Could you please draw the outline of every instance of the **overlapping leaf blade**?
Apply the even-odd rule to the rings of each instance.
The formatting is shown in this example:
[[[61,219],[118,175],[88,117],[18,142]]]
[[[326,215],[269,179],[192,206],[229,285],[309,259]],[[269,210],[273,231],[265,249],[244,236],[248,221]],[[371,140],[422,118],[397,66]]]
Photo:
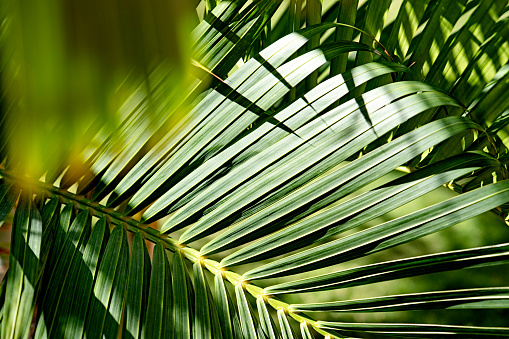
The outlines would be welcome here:
[[[273,320],[262,297],[258,297],[256,301],[261,327],[263,331],[266,338],[271,339],[278,339],[278,333]]]
[[[298,272],[312,265],[314,269],[322,267],[333,258],[335,262],[341,262],[372,253],[400,244],[448,227],[509,201],[509,182],[503,181],[466,193],[459,197],[453,198],[438,204],[377,226],[359,232],[347,237],[336,240],[320,246],[274,262],[252,270],[244,274],[245,279],[259,279],[263,277],[286,275]]]
[[[148,251],[141,233],[137,233],[133,239],[130,259],[129,276],[125,309],[126,311],[126,317],[124,333],[124,338],[139,338],[141,335],[141,330],[145,320],[147,304],[150,273],[150,260]]]
[[[227,239],[233,236],[238,237],[244,235],[253,227],[260,227],[260,219],[265,223],[272,221],[285,214],[289,213],[290,209],[306,206],[321,198],[322,202],[326,201],[331,202],[335,199],[339,199],[394,169],[404,162],[406,157],[410,159],[433,145],[426,142],[439,142],[461,131],[462,127],[458,126],[468,121],[443,121],[443,125],[437,121],[434,127],[428,126],[423,127],[422,135],[416,132],[405,136],[372,152],[359,160],[339,169],[333,168],[327,172],[311,181],[291,194],[253,216],[254,220],[246,219],[217,238],[212,243],[225,240],[235,244],[235,239]],[[213,253],[219,249],[212,247],[209,243],[201,250],[205,253]],[[462,128],[472,128],[476,126],[467,124]],[[451,134],[443,133],[451,127]],[[285,166],[281,166],[283,170],[289,171]],[[347,147],[344,154],[349,155]],[[368,164],[377,164],[372,167]],[[299,159],[302,164],[304,159]],[[343,189],[338,191],[339,186]]]
[[[407,277],[459,269],[480,267],[487,265],[495,265],[509,263],[509,244],[500,244],[502,245],[489,246],[464,250],[454,251],[397,260],[368,265],[303,279],[271,286],[264,289],[267,294],[278,294],[306,292],[316,290],[325,290],[358,286],[368,284]]]
[[[291,309],[297,311],[360,312],[386,312],[408,310],[441,309],[443,308],[452,309],[466,309],[470,308],[474,309],[507,308],[509,301],[509,288],[485,288],[483,289],[474,289],[451,291],[430,292],[372,298],[368,299],[352,300],[311,304],[291,304]]]
[[[238,308],[238,311],[240,323],[244,337],[252,338],[254,339],[258,338],[255,321],[253,318],[251,307],[248,301],[244,290],[241,284],[235,285],[235,290]]]
[[[40,267],[39,263],[42,238],[42,217],[32,201],[30,193],[25,191],[21,195],[20,201],[15,215],[11,240],[11,254],[9,258],[9,270],[6,277],[5,287],[6,301],[2,310],[2,326],[1,328],[2,338],[10,338],[27,337],[38,292],[37,289],[37,280]]]
[[[109,235],[106,219],[102,219],[95,224],[84,252],[83,258],[78,265],[79,269],[79,273],[75,281],[70,281],[66,282],[71,290],[66,297],[72,297],[72,301],[67,301],[69,309],[67,317],[58,318],[58,322],[62,321],[66,324],[59,328],[65,328],[65,336],[72,337],[80,337],[83,333],[86,316],[90,301],[93,297],[94,280],[99,266],[100,256],[106,245]],[[65,306],[65,300],[61,303]],[[81,282],[76,285],[76,281]]]
[[[388,131],[402,121],[428,107],[438,104],[455,104],[439,93],[422,93],[407,97],[393,104],[396,106],[384,106],[391,102],[390,95],[380,96],[397,90],[399,95],[409,94],[426,88],[413,83],[395,83],[373,91],[361,100],[367,104],[361,106],[353,99],[318,119],[296,131],[300,137],[291,134],[263,152],[245,162],[230,173],[230,177],[221,178],[205,189],[202,193],[176,213],[166,222],[178,224],[180,215],[188,217],[244,181],[250,179],[233,193],[239,192],[230,199],[230,203],[222,205],[204,218],[199,223],[182,235],[181,241],[187,242],[226,216],[292,178],[304,170],[309,172],[297,178],[301,183],[286,186],[291,190],[314,178],[320,171],[325,172],[347,158],[368,142],[374,140],[380,135]],[[375,112],[367,119],[362,116],[364,111]],[[249,178],[261,171],[254,180]],[[284,157],[283,161],[278,161]]]
[[[174,296],[180,296],[175,298],[173,306],[173,322],[175,325],[174,334],[176,338],[191,338],[193,322],[192,321],[193,307],[192,303],[193,289],[191,284],[189,283],[190,279],[182,257],[180,252],[177,252],[173,257],[173,282],[172,287]]]
[[[142,337],[149,338],[160,338],[171,337],[173,329],[171,314],[172,306],[172,283],[169,265],[163,245],[159,242],[154,248],[153,260],[151,274],[147,308],[147,312],[145,317],[146,321],[142,329]]]
[[[283,339],[292,339],[295,337],[293,332],[290,326],[286,315],[283,309],[281,309],[277,311],[277,313],[278,319],[281,330],[282,336]]]
[[[128,247],[126,234],[124,228],[117,226],[113,231],[109,239],[100,263],[94,283],[93,293],[87,313],[84,331],[85,335],[93,337],[105,335],[110,337],[118,334],[122,312],[124,292],[127,285],[128,267]]]
[[[74,257],[80,258],[84,252],[91,230],[91,217],[88,211],[81,212],[77,217],[72,220],[72,206],[68,205],[62,212],[60,216],[60,225],[61,229],[57,231],[57,237],[55,241],[55,246],[52,250],[51,254],[55,260],[53,265],[49,266],[48,275],[48,285],[53,287],[50,289],[46,289],[42,299],[41,310],[41,314],[35,334],[35,338],[41,338],[47,336],[56,317],[55,311],[56,309],[69,273],[72,268],[72,264]],[[64,239],[58,243],[56,242],[59,238],[59,232]]]
[[[449,325],[408,324],[392,324],[360,323],[356,324],[350,323],[328,322],[319,321],[318,326],[322,328],[339,330],[340,334],[342,330],[349,331],[355,331],[364,332],[382,335],[397,336],[413,338],[423,338],[435,336],[449,337],[475,337],[479,338],[492,337],[504,337],[509,335],[509,329],[501,328],[457,326]]]
[[[471,172],[473,167],[462,170],[447,172],[442,175],[437,175],[424,180],[379,189],[362,195],[342,204],[334,204],[284,229],[274,233],[224,258],[221,263],[226,266],[237,265],[288,252],[319,239],[326,239],[338,233],[343,232],[362,224],[400,206],[413,199],[426,193],[435,188],[456,178],[462,174]],[[333,225],[351,216],[356,216],[347,222],[330,228]]]

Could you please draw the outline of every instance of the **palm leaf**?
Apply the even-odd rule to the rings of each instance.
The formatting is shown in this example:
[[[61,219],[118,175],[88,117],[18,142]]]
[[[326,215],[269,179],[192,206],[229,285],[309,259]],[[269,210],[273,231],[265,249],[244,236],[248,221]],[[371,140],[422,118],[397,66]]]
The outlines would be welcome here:
[[[328,292],[326,301],[304,297],[303,293],[325,291],[348,293],[354,288],[434,274],[508,264],[509,244],[487,244],[391,257],[404,243],[419,244],[420,239],[490,211],[505,222],[509,200],[507,140],[508,79],[507,2],[500,0],[478,1],[414,0],[370,2],[359,7],[358,1],[259,1],[206,1],[200,7],[200,22],[191,33],[193,74],[186,81],[174,80],[183,73],[169,58],[167,45],[156,48],[147,40],[142,72],[135,56],[120,58],[125,69],[115,68],[122,80],[109,102],[118,125],[85,122],[83,148],[63,152],[55,147],[55,159],[33,165],[16,147],[34,124],[15,118],[17,113],[34,108],[46,92],[54,99],[58,87],[45,89],[40,81],[25,91],[15,70],[29,75],[35,54],[25,61],[18,56],[28,51],[15,40],[21,36],[33,46],[29,39],[54,30],[22,30],[26,4],[2,6],[1,52],[7,58],[0,67],[2,79],[0,138],[0,217],[5,225],[12,224],[8,272],[1,284],[1,338],[115,337],[136,338],[285,338],[402,336],[407,337],[509,337],[507,322],[503,326],[444,320],[444,324],[393,322],[389,316],[395,312],[446,310],[488,312],[507,309],[509,292],[503,280],[496,286],[460,286],[430,291],[406,291],[359,298]],[[421,208],[409,208],[411,201],[423,198],[444,185],[458,194]],[[347,315],[376,312],[381,320],[366,322]],[[55,49],[43,57],[75,58],[79,49],[68,55]],[[41,64],[58,70],[56,62],[41,58]],[[394,218],[389,214],[404,207],[401,217]],[[110,53],[94,55],[111,62]],[[41,125],[38,134],[54,132]],[[161,15],[145,8],[159,21]],[[53,79],[60,86],[66,81]]]

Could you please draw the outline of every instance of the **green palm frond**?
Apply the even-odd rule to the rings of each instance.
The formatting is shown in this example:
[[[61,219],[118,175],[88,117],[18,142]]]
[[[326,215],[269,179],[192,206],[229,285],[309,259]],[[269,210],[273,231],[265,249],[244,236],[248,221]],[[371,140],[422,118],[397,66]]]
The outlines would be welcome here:
[[[509,323],[504,319],[451,321],[437,312],[470,312],[503,315],[509,305],[506,275],[488,284],[437,284],[437,289],[412,284],[428,274],[440,281],[467,268],[473,274],[493,265],[504,271],[509,261],[509,244],[505,242],[509,199],[507,125],[509,78],[508,3],[501,0],[359,1],[358,0],[202,1],[197,6],[199,24],[184,37],[193,41],[188,64],[183,42],[175,58],[169,53],[179,33],[173,32],[167,46],[160,35],[144,43],[146,54],[128,55],[148,32],[166,32],[156,2],[119,12],[121,30],[101,38],[91,30],[86,41],[53,40],[55,49],[23,59],[38,44],[30,40],[44,33],[22,29],[31,11],[26,3],[2,5],[1,50],[0,220],[12,225],[8,271],[1,284],[0,334],[2,338],[263,338],[422,337],[509,337]],[[78,105],[90,92],[74,101],[61,92],[67,82],[59,75],[75,68],[80,52],[98,62],[96,80],[118,86],[93,98],[110,109],[110,119],[80,120]],[[497,241],[456,248],[437,244],[429,252],[407,250],[424,238],[489,211],[496,215],[501,236]],[[84,128],[68,146],[65,137],[48,160],[41,154],[24,164],[30,152],[49,151],[60,127],[52,127],[54,116],[41,126],[15,117],[30,117],[38,103],[46,104],[43,110],[69,108],[73,125]],[[117,52],[114,48],[144,23],[128,24],[136,8],[156,21]],[[38,56],[49,72],[34,71],[34,78],[58,69],[53,87],[43,88],[44,81],[30,83],[30,70]],[[440,189],[456,192],[451,196],[418,208],[410,203]],[[88,50],[94,38],[103,43],[115,35],[110,52]],[[390,281],[413,285],[403,291],[373,288]],[[404,312],[431,312],[432,317],[396,318]],[[31,141],[50,134],[51,142],[31,148]],[[47,57],[70,58],[60,68]],[[105,70],[114,54],[120,66]],[[350,293],[354,288],[364,288],[365,296]],[[20,36],[28,42],[23,46],[14,40]],[[49,25],[47,18],[34,21]],[[19,146],[24,137],[29,147]],[[82,86],[89,91],[93,81]],[[27,137],[36,128],[35,138]]]

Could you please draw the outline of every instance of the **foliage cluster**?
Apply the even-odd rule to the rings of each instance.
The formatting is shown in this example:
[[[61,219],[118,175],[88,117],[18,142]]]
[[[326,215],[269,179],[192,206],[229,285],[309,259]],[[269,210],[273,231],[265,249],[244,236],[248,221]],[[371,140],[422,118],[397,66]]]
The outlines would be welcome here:
[[[0,219],[12,226],[8,270],[1,284],[1,338],[215,338],[414,337],[509,337],[507,319],[494,326],[467,321],[455,323],[393,323],[384,320],[385,312],[442,310],[507,315],[509,288],[503,279],[487,286],[452,286],[447,289],[352,299],[344,298],[339,291],[430,274],[439,279],[454,271],[470,269],[471,275],[489,265],[507,269],[509,242],[381,260],[378,255],[489,211],[505,222],[508,214],[509,6],[506,0],[337,0],[260,0],[204,1],[186,9],[176,1],[91,1],[87,2],[6,0],[0,7],[1,113]],[[444,185],[456,193],[453,197],[382,222],[372,222]],[[379,322],[345,321],[351,313],[380,313]],[[304,293],[327,291],[327,301],[297,302]],[[197,23],[191,34],[186,30],[194,16]],[[396,169],[404,173],[389,178]]]

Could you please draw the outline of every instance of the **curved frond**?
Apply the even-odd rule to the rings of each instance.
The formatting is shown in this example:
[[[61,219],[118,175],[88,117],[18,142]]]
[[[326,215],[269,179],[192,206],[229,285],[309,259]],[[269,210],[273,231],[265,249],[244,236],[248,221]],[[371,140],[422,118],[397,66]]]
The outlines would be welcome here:
[[[509,337],[509,322],[491,315],[509,308],[507,223],[509,212],[509,98],[509,8],[505,0],[469,1],[465,0],[341,1],[308,0],[196,1],[194,10],[181,12],[196,21],[195,29],[169,30],[159,3],[127,4],[123,11],[106,1],[114,29],[103,37],[65,17],[48,19],[48,13],[83,20],[76,8],[57,0],[51,3],[62,11],[42,11],[32,27],[27,21],[34,9],[10,1],[0,7],[0,77],[0,218],[3,232],[13,226],[10,241],[0,241],[0,254],[8,256],[9,267],[0,287],[0,330],[2,338],[50,338],[71,337],[276,339],[362,337]],[[457,224],[487,213],[493,214],[492,224],[477,225],[460,236],[449,236]],[[498,280],[484,281],[482,271],[499,265]],[[70,124],[55,122],[68,111]],[[472,320],[444,314],[472,314]],[[113,36],[108,53],[100,48]],[[436,285],[419,284],[431,276]],[[47,49],[36,47],[47,37]],[[82,7],[95,13],[93,2]],[[44,135],[59,147],[44,143]],[[167,4],[178,13],[176,1]]]

